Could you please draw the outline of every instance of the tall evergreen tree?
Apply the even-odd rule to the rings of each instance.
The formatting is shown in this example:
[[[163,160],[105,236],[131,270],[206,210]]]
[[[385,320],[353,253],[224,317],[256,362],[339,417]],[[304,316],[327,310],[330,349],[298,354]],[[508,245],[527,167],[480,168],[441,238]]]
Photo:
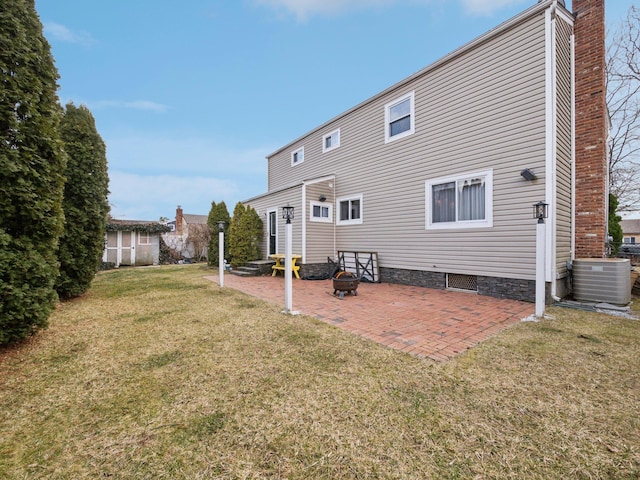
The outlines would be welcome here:
[[[612,237],[611,252],[614,256],[618,253],[623,240],[623,231],[620,222],[623,218],[616,213],[619,205],[618,199],[615,195],[610,193],[609,198],[608,225],[608,235]]]
[[[225,257],[228,257],[229,247],[229,240],[228,229],[230,225],[230,216],[225,202],[223,201],[218,204],[214,201],[212,201],[211,208],[208,217],[207,223],[211,234],[208,249],[208,264],[211,266],[217,266],[219,261],[219,235],[218,221],[224,221],[227,232],[224,236],[224,249]]]
[[[60,298],[69,298],[77,296],[87,291],[99,267],[103,251],[107,216],[109,211],[107,162],[105,145],[96,128],[94,119],[90,111],[84,106],[77,107],[71,103],[67,106],[59,129],[67,157],[66,180],[64,191],[63,208],[65,216],[65,229],[60,241],[59,253],[60,273],[56,285],[56,289]]]
[[[260,242],[262,238],[263,224],[257,212],[250,206],[246,207],[239,201],[235,207],[229,230],[229,251],[231,259],[231,264],[235,267],[243,265],[249,261],[259,259],[261,254],[260,249]]]
[[[62,197],[63,193],[65,160],[58,133],[61,111],[56,92],[58,74],[42,26],[35,9],[34,0],[1,0],[0,5],[0,344],[6,344],[23,338],[45,325],[57,298],[54,286],[58,274],[57,247],[63,228]]]

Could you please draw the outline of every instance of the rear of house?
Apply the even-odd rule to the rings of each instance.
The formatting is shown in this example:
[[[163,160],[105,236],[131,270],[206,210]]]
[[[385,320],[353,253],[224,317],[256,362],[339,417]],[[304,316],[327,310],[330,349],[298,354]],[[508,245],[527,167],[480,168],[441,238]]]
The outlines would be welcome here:
[[[573,31],[574,17],[556,0],[543,1],[431,65],[324,124],[268,156],[268,193],[246,200],[265,220],[263,256],[284,252],[284,223],[281,219],[281,206],[295,206],[293,252],[302,255],[302,277],[326,271],[328,258],[334,259],[342,252],[377,252],[381,280],[438,288],[459,288],[487,295],[533,301],[535,292],[536,221],[532,217],[533,204],[542,201],[549,205],[546,235],[545,271],[549,295],[562,296],[568,292],[567,263],[574,253],[573,226]]]

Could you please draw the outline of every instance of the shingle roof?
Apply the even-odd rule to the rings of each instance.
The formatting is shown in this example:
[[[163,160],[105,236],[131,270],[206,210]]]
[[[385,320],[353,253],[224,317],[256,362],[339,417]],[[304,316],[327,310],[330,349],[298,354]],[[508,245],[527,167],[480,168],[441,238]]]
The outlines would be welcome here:
[[[183,213],[183,218],[187,223],[188,224],[207,224],[208,215],[185,214],[184,214]]]
[[[619,222],[624,234],[640,233],[640,219],[630,219],[626,220],[622,220]]]

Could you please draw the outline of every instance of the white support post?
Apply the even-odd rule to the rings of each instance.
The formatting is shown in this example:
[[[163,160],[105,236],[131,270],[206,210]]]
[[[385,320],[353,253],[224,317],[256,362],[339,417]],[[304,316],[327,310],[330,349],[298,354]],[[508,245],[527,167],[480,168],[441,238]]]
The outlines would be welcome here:
[[[540,318],[544,317],[546,299],[545,276],[545,257],[546,245],[545,225],[544,221],[541,217],[538,221],[536,229],[536,283],[535,306],[535,313],[536,317]]]
[[[285,267],[284,271],[285,283],[285,313],[292,314],[292,225],[289,219],[285,226],[286,239],[285,254]]]
[[[224,286],[224,232],[219,230],[219,286],[222,287]]]

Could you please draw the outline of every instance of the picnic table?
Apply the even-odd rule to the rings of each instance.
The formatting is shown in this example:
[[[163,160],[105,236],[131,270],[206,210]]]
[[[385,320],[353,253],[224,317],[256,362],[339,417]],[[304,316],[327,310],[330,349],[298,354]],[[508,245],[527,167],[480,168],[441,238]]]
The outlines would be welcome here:
[[[285,267],[284,261],[285,257],[285,254],[273,254],[269,256],[276,261],[276,264],[272,266],[272,276],[276,276],[278,271],[282,271],[284,275]],[[300,267],[301,266],[297,265],[297,260],[302,258],[301,255],[294,254],[291,258],[291,264],[292,270],[296,277],[296,278],[300,279],[299,272]]]

